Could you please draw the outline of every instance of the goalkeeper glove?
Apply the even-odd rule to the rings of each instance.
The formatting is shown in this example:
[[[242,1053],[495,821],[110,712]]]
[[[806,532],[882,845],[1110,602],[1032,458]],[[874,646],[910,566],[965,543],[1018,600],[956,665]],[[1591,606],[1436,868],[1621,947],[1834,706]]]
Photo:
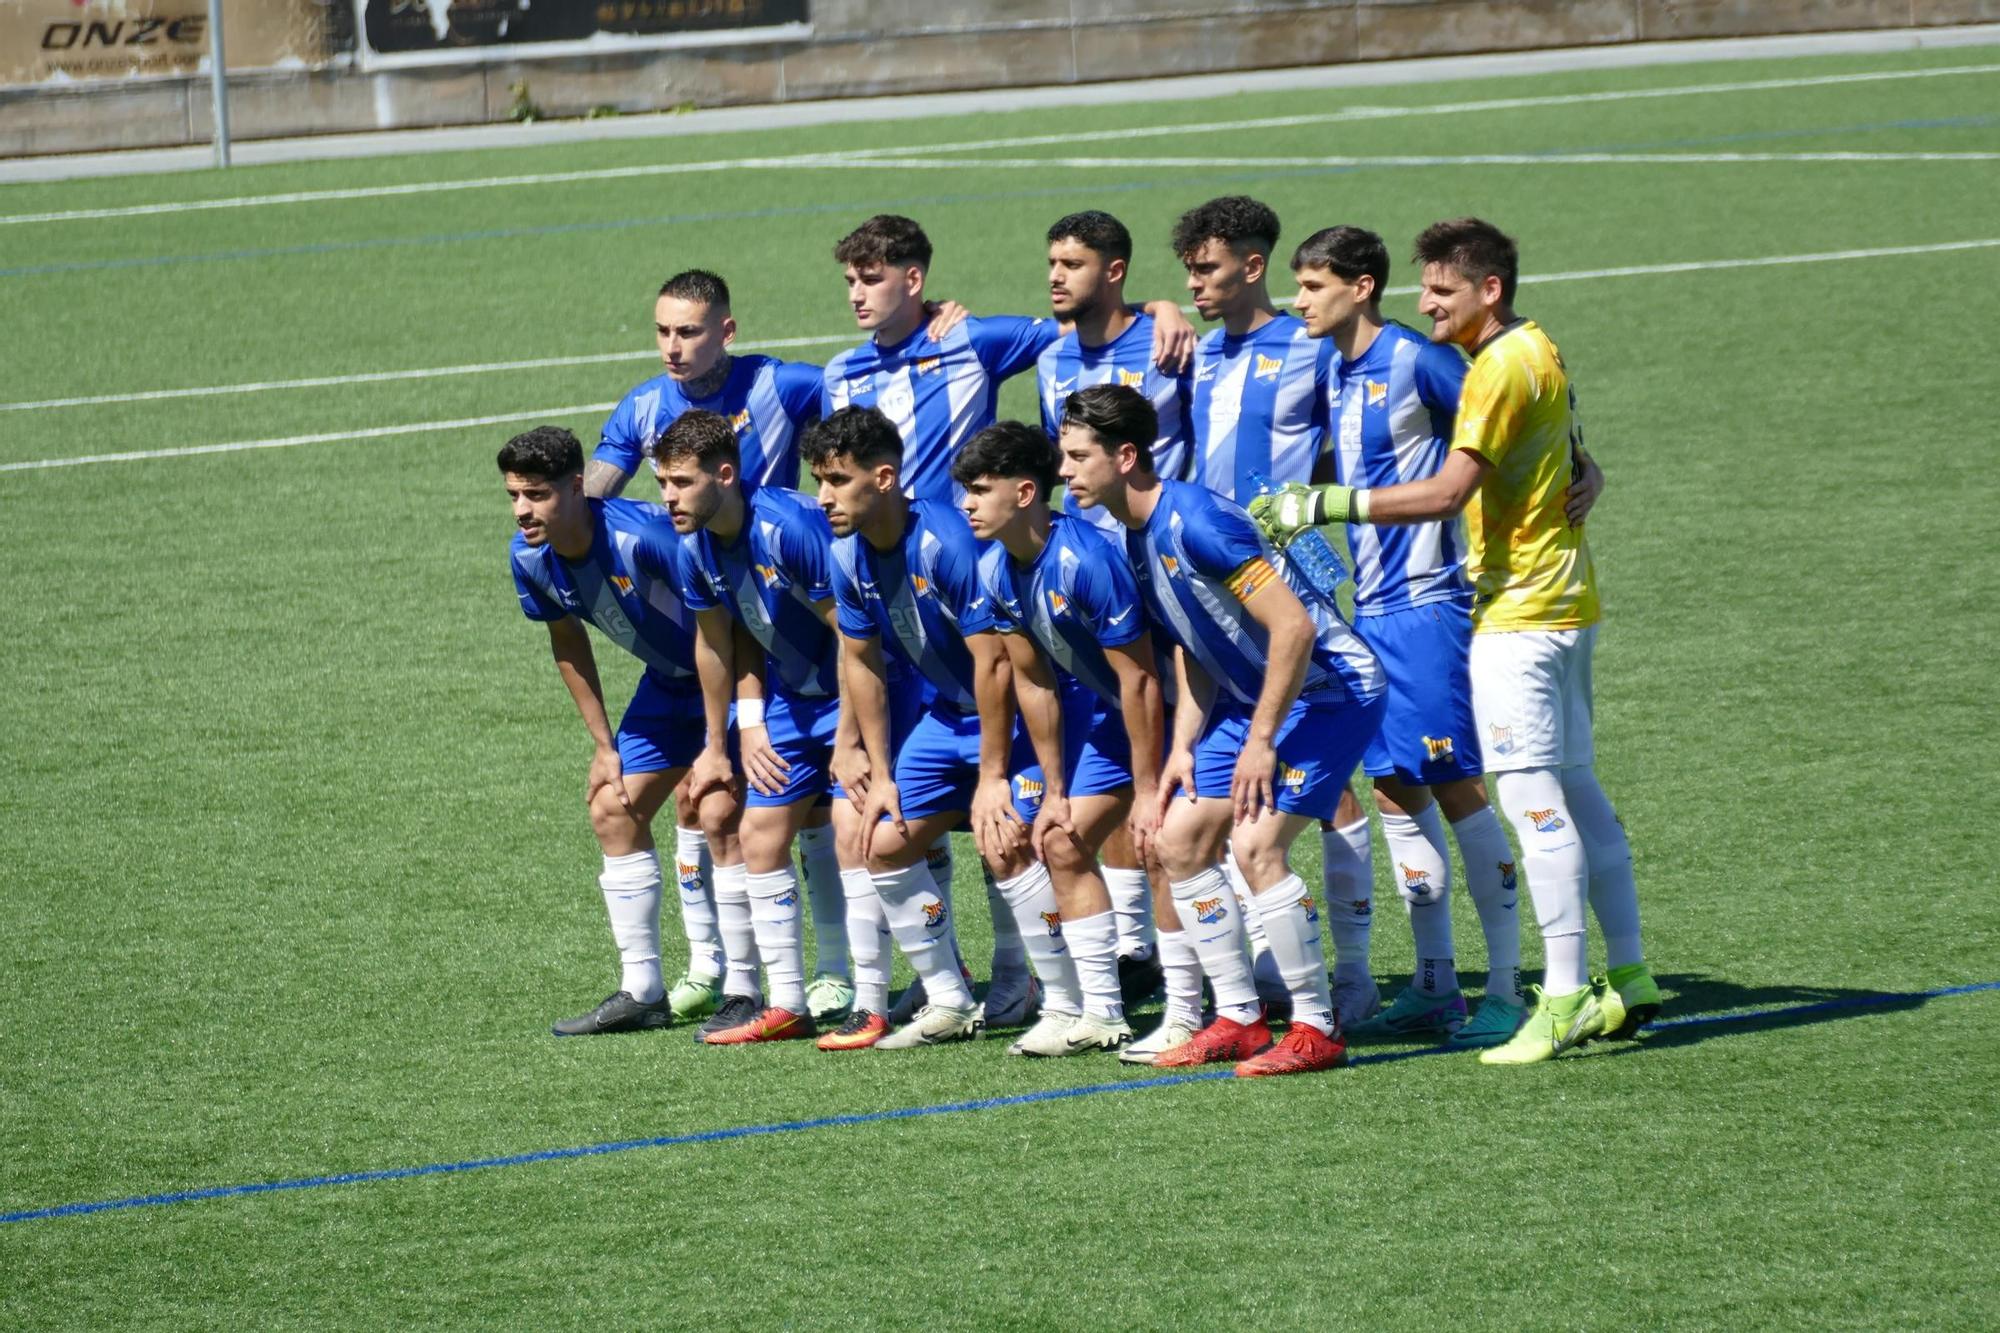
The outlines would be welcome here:
[[[1362,519],[1364,509],[1354,488],[1333,484],[1315,487],[1293,482],[1274,492],[1252,498],[1248,511],[1263,532],[1278,546],[1286,545],[1301,532],[1331,521],[1353,522]]]

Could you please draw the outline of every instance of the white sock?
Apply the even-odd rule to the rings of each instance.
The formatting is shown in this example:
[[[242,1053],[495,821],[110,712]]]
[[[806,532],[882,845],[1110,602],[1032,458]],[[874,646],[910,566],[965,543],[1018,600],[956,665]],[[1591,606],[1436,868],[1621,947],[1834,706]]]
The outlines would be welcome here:
[[[1024,940],[1032,938],[1033,918],[1022,922],[1008,895],[997,883],[990,869],[982,865],[982,876],[989,907],[994,939],[990,978],[996,984],[1003,976],[1019,976],[1026,972],[1031,949]],[[1042,881],[1047,882],[1049,872],[1037,861],[1033,866],[1041,871]],[[1049,910],[1054,911],[1053,887],[1049,888]],[[1046,934],[1046,923],[1039,927]],[[1042,954],[1035,951],[1038,961]],[[1057,1005],[1069,1012],[1067,1006]]]
[[[1033,862],[1019,875],[989,886],[989,897],[994,901],[996,929],[1003,916],[1015,927],[1014,937],[1017,947],[1024,947],[1024,961],[1030,955],[1045,993],[1044,1007],[1066,1013],[1081,1013],[1082,1003],[1075,962],[1070,951],[1049,871],[1043,863]]]
[[[1486,994],[1518,997],[1520,990],[1519,974],[1521,951],[1517,904],[1517,878],[1514,852],[1491,805],[1482,807],[1452,824],[1467,892],[1475,905],[1486,944],[1488,964]]]
[[[883,1014],[887,1013],[891,961],[890,946],[891,936],[881,901],[872,878],[865,869],[842,869],[841,880],[845,898],[845,923],[856,995],[853,1008]]]
[[[1223,869],[1242,912],[1245,933],[1252,964],[1252,981],[1261,1002],[1267,1003],[1288,993],[1281,969],[1272,954],[1264,935],[1260,915],[1255,909],[1255,895],[1233,854],[1233,850],[1225,850]]]
[[[1170,888],[1184,932],[1214,990],[1217,1015],[1244,1023],[1254,1021],[1261,1012],[1251,974],[1251,962],[1242,911],[1220,866],[1213,866],[1186,880],[1172,882]]]
[[[762,995],[758,974],[759,963],[747,886],[747,867],[741,863],[731,866],[715,866],[712,872],[713,891],[726,968],[723,984],[724,995],[741,995],[760,1000]]]
[[[1193,1028],[1201,1027],[1201,973],[1199,960],[1185,930],[1163,931],[1157,934],[1166,998],[1163,1022],[1180,1021]]]
[[[1348,826],[1322,830],[1324,896],[1326,903],[1328,928],[1334,947],[1337,974],[1368,977],[1372,918],[1373,872],[1368,823],[1365,816]]]
[[[1564,799],[1562,785],[1553,769],[1531,769],[1497,774],[1495,783],[1502,810],[1514,826],[1545,947],[1544,993],[1554,998],[1573,993],[1588,984],[1586,903],[1588,879],[1587,857]]]
[[[1455,994],[1458,989],[1449,901],[1450,867],[1441,818],[1435,800],[1416,815],[1382,813],[1385,842],[1396,870],[1396,881],[1408,915],[1415,944],[1416,966],[1412,984],[1422,993],[1435,996]]]
[[[953,882],[955,874],[955,858],[950,834],[946,833],[939,836],[926,853],[925,863],[934,883],[935,887],[954,923],[951,946],[963,980],[969,988],[971,975],[965,965],[955,932],[955,910],[953,892]]]
[[[748,875],[746,880],[757,947],[765,969],[769,1005],[796,1013],[806,1013],[804,970],[803,925],[796,871],[788,862],[781,870]]]
[[[1124,1009],[1118,971],[1117,923],[1114,913],[1106,912],[1085,919],[1066,921],[1064,927],[1074,962],[1084,1012],[1110,1021],[1123,1021]]]
[[[974,1000],[962,976],[955,946],[951,910],[923,861],[911,866],[871,874],[894,937],[922,981],[930,1004],[969,1009]]]
[[[1144,869],[1125,867],[1103,867],[1102,874],[1112,905],[1117,937],[1116,951],[1120,956],[1142,959],[1152,957],[1156,946],[1156,934],[1151,912],[1151,887]]]
[[[1332,1007],[1317,911],[1313,909],[1304,881],[1293,873],[1255,897],[1254,906],[1263,923],[1265,936],[1292,1001],[1292,1023],[1308,1025],[1330,1035],[1338,1029]]]
[[[846,904],[841,871],[836,854],[834,833],[830,825],[800,829],[796,842],[810,905],[816,945],[816,972],[841,978],[850,976],[845,916]]]
[[[690,975],[719,980],[724,970],[724,959],[716,912],[710,888],[711,867],[706,835],[700,828],[676,827],[676,865],[681,916],[688,945]]]
[[[605,856],[599,882],[622,967],[620,989],[645,1004],[657,1001],[665,995],[659,949],[659,921],[663,882],[656,852],[650,849],[622,856]]]
[[[1589,902],[1605,941],[1608,967],[1622,967],[1643,961],[1639,908],[1629,843],[1623,827],[1590,765],[1560,769],[1560,778],[1567,803],[1585,847],[1589,870]]]

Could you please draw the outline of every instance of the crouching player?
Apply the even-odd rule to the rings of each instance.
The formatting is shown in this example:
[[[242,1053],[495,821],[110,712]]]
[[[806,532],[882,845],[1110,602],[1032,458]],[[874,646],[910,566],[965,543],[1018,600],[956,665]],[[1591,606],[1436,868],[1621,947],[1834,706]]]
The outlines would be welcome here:
[[[661,872],[650,823],[702,747],[700,694],[695,675],[692,619],[678,592],[678,540],[659,506],[584,495],[582,446],[568,430],[545,425],[510,439],[497,459],[518,525],[509,556],[523,614],[546,624],[558,670],[596,744],[585,795],[604,860],[600,883],[622,965],[621,987],[590,1012],[554,1024],[559,1037],[664,1028],[677,1011],[663,983],[659,947]],[[647,668],[615,734],[610,727],[585,622],[644,662]],[[735,802],[725,789],[700,800],[700,820],[721,861],[733,862]],[[712,1003],[714,977],[694,977],[674,987],[703,1003],[680,1010],[684,1018]]]
[[[1171,752],[1158,783],[1158,802],[1166,807],[1156,843],[1177,910],[1215,993],[1216,1017],[1189,1040],[1155,1057],[1154,1065],[1170,1067],[1236,1059],[1238,1076],[1286,1074],[1334,1067],[1345,1055],[1329,988],[1316,904],[1288,863],[1289,847],[1316,821],[1328,819],[1382,718],[1386,685],[1375,658],[1349,627],[1316,598],[1304,603],[1287,581],[1295,576],[1240,508],[1200,485],[1158,479],[1149,456],[1156,426],[1150,404],[1130,387],[1100,386],[1072,395],[1065,405],[1062,476],[1081,505],[1106,507],[1128,528],[1128,554],[1152,619],[1175,645],[1180,684]],[[1257,998],[1245,928],[1222,866],[1225,841],[1233,851],[1293,1005],[1290,1027],[1274,1047]]]
[[[700,629],[696,657],[707,717],[708,743],[693,766],[690,785],[697,793],[732,784],[736,769],[726,745],[730,705],[735,702],[741,768],[749,783],[739,828],[752,930],[768,979],[768,1006],[746,996],[730,995],[704,1032],[711,1045],[781,1040],[815,1035],[814,1020],[841,1013],[850,1003],[841,873],[825,818],[832,746],[839,716],[830,567],[831,530],[816,504],[796,491],[768,485],[747,496],[739,472],[739,444],[728,418],[692,409],[675,419],[653,449],[655,473],[681,543],[681,587]],[[803,934],[798,878],[789,849],[799,835],[823,968],[810,990],[804,985]]]
[[[1106,841],[1129,817],[1135,796],[1151,808],[1163,738],[1163,695],[1136,583],[1123,555],[1088,520],[1052,513],[1048,497],[1056,482],[1058,454],[1044,432],[1009,420],[976,435],[951,466],[975,537],[993,542],[980,559],[981,585],[1005,634],[1022,726],[1039,762],[1016,775],[1012,799],[988,777],[974,806],[974,829],[985,854],[1011,872],[1000,888],[1009,905],[1052,880],[1059,914],[1047,919],[1046,935],[1067,937],[1083,1012],[1066,1010],[1067,969],[1037,961],[1047,993],[1042,1021],[1011,1049],[1027,1055],[1058,1055],[1123,1047],[1133,1035],[1124,1020],[1117,951],[1117,920],[1096,860]],[[1039,922],[1016,915],[1025,938],[1040,937]],[[1023,863],[1022,846],[1031,825],[1035,860]]]

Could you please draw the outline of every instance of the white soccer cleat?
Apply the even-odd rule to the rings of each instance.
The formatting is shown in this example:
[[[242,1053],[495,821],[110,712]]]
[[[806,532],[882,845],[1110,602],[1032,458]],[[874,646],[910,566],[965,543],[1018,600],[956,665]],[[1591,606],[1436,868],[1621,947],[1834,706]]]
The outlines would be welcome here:
[[[1007,1055],[1037,1058],[1051,1058],[1064,1056],[1073,1053],[1067,1043],[1068,1033],[1082,1018],[1077,1014],[1051,1010],[1043,1012],[1038,1022],[1007,1048]]]
[[[1069,1027],[1064,1038],[1068,1054],[1080,1054],[1092,1051],[1117,1051],[1129,1044],[1134,1035],[1129,1025],[1122,1021],[1085,1014]]]
[[[1155,1056],[1192,1038],[1199,1029],[1199,1021],[1191,1022],[1179,1016],[1170,1016],[1150,1033],[1126,1045],[1119,1053],[1120,1062],[1151,1066]]]
[[[982,1026],[977,1006],[956,1007],[933,1004],[922,1009],[910,1023],[899,1028],[875,1044],[875,1050],[892,1050],[911,1049],[977,1038]]]
[[[1041,990],[1039,982],[1025,971],[997,978],[991,983],[983,1008],[983,1024],[990,1028],[1020,1027],[1027,1024],[1040,1004]]]
[[[1331,997],[1340,1028],[1343,1033],[1375,1016],[1381,1010],[1381,999],[1378,985],[1369,974],[1336,974],[1332,978]]]

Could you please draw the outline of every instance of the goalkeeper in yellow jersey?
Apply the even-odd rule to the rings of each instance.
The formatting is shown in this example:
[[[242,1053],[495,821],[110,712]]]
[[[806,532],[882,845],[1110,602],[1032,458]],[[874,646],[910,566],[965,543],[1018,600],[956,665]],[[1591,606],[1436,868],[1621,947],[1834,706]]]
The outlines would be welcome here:
[[[1419,311],[1433,321],[1431,340],[1455,344],[1470,355],[1448,458],[1435,476],[1377,488],[1291,485],[1251,503],[1251,515],[1281,544],[1305,528],[1332,522],[1395,524],[1425,522],[1464,513],[1468,539],[1467,568],[1475,587],[1470,671],[1475,719],[1499,803],[1516,830],[1546,950],[1546,971],[1534,1013],[1513,1040],[1480,1054],[1487,1064],[1523,1064],[1547,1060],[1594,1037],[1631,1038],[1659,1010],[1660,994],[1644,962],[1630,850],[1622,827],[1593,770],[1591,665],[1600,605],[1585,534],[1564,515],[1564,500],[1582,449],[1571,386],[1557,347],[1539,327],[1512,310],[1519,258],[1513,240],[1486,221],[1470,218],[1435,223],[1416,239],[1414,260],[1422,266]],[[1586,902],[1597,917],[1608,953],[1608,976],[1593,984],[1587,962]]]

